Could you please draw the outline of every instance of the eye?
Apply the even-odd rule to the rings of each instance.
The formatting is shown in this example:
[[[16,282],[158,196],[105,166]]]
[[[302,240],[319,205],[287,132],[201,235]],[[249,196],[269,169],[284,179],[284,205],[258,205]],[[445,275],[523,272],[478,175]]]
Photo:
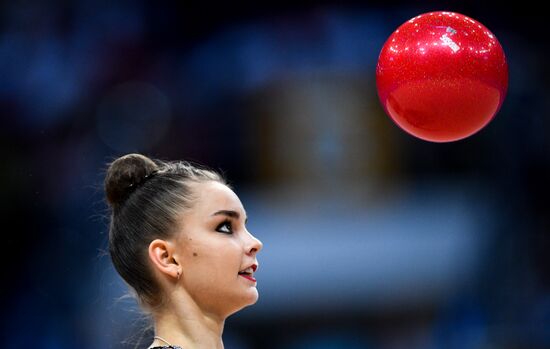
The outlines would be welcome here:
[[[227,220],[218,225],[218,226],[216,229],[217,232],[228,234],[232,234],[233,232],[231,221]]]

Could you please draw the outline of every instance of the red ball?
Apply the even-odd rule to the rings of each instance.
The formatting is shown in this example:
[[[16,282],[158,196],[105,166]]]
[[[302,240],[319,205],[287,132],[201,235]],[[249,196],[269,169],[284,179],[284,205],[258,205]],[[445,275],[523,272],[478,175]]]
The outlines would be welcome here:
[[[379,55],[376,73],[378,95],[385,111],[397,125],[410,134],[423,140],[435,142],[450,142],[466,138],[481,130],[491,121],[500,109],[506,95],[508,84],[508,68],[503,48],[493,33],[478,21],[458,13],[443,11],[423,13],[411,19],[396,29],[386,41]]]

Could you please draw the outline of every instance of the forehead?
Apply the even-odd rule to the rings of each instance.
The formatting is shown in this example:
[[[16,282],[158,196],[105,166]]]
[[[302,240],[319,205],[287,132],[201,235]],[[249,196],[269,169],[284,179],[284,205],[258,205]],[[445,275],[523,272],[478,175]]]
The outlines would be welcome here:
[[[204,214],[211,214],[219,210],[231,210],[244,213],[244,209],[240,200],[238,197],[230,188],[223,184],[215,181],[210,181],[206,182],[201,182],[193,184],[193,189],[197,198],[193,209]]]

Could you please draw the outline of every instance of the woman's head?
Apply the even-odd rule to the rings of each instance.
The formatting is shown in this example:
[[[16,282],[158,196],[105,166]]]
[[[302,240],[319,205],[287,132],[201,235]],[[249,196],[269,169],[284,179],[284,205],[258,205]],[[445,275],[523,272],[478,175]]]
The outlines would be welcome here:
[[[150,309],[159,308],[170,298],[169,294],[173,288],[182,288],[200,306],[209,311],[229,314],[256,301],[258,295],[252,277],[238,273],[251,266],[254,270],[257,265],[256,254],[262,247],[261,243],[250,234],[245,227],[246,213],[239,199],[218,173],[183,161],[175,162],[154,161],[140,154],[128,154],[110,163],[105,180],[105,188],[107,200],[112,209],[109,239],[109,250],[114,266],[121,276],[135,291],[142,305]]]

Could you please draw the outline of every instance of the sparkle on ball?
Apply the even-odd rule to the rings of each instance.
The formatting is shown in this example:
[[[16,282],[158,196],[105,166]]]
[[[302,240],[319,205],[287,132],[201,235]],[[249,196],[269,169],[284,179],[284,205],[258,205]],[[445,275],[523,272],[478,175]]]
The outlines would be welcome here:
[[[394,31],[386,41],[380,53],[376,71],[376,79],[378,94],[384,110],[396,124],[409,134],[424,140],[436,142],[451,142],[471,136],[481,130],[493,119],[500,109],[506,95],[508,84],[508,68],[504,52],[498,40],[487,28],[477,21],[464,15],[447,11],[437,11],[419,15],[407,21]]]

